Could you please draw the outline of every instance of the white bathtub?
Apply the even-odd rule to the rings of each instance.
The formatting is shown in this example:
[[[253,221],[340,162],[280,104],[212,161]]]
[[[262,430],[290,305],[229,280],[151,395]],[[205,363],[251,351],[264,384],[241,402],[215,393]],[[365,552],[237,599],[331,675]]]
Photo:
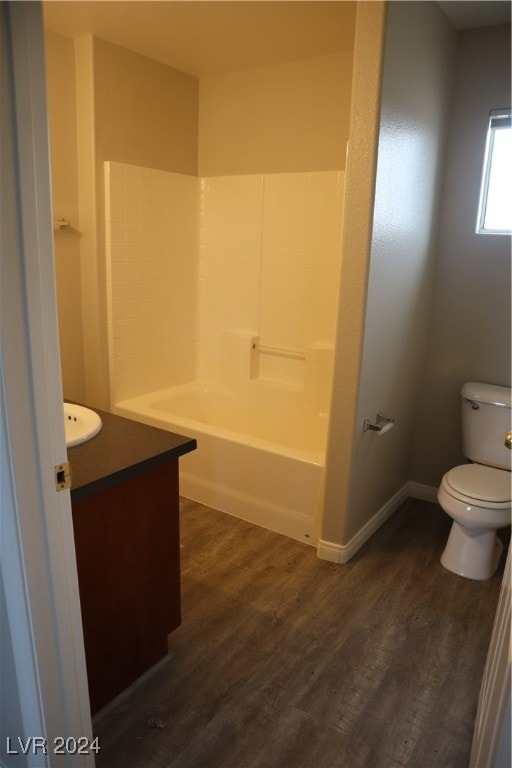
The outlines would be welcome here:
[[[197,450],[180,458],[180,492],[184,496],[266,528],[316,546],[318,535],[317,527],[323,484],[327,422],[326,414],[318,414],[308,407],[299,393],[258,385],[245,387],[242,396],[218,387],[196,383],[159,391],[116,403],[112,410],[119,415],[195,438],[198,444]]]

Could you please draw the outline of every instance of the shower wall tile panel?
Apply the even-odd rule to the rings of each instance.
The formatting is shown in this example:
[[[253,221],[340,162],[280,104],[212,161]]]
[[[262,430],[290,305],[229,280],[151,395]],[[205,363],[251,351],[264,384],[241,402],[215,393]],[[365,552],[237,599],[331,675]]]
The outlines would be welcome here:
[[[200,249],[202,288],[200,302],[200,353],[199,370],[204,378],[220,378],[219,366],[224,359],[220,352],[223,328],[259,335],[261,345],[304,351],[311,345],[334,345],[343,211],[344,173],[334,172],[270,174],[251,176],[214,177],[202,180]],[[305,365],[299,361],[261,354],[258,358],[258,374],[260,378],[296,387],[305,387]]]
[[[226,370],[248,370],[247,353],[241,347],[257,336],[261,344],[304,352],[317,346],[328,350],[334,344],[338,283],[340,266],[344,176],[342,172],[295,173],[199,178],[110,162],[105,165],[109,340],[112,401],[196,379],[225,381]],[[319,364],[309,354],[306,362],[260,354],[252,358],[251,372],[259,378],[303,390],[314,399],[320,390],[325,400],[330,386],[330,363]],[[244,361],[229,361],[230,350],[237,350]],[[226,345],[226,332],[235,334],[238,342]],[[320,389],[315,383],[320,372],[323,380]]]
[[[197,294],[196,289],[198,280],[199,182],[197,178],[118,163],[105,163],[106,231],[107,255],[107,293],[111,396],[112,401],[195,379]]]
[[[202,179],[200,247],[200,265],[201,287],[199,301],[199,373],[203,379],[221,380],[225,357],[222,353],[223,330],[253,333],[259,324],[259,297],[263,201],[263,175],[249,175],[248,176],[214,177]]]

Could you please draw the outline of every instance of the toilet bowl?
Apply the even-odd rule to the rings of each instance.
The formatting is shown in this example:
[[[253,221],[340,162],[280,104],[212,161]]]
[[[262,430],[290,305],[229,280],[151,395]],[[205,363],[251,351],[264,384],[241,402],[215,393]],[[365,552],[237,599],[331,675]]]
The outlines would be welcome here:
[[[455,467],[444,475],[438,493],[438,500],[444,511],[452,517],[453,521],[449,537],[441,558],[442,565],[453,573],[475,580],[484,580],[490,578],[497,569],[502,551],[502,544],[496,533],[497,529],[510,525],[512,504],[511,497],[511,473],[507,470],[475,463]]]

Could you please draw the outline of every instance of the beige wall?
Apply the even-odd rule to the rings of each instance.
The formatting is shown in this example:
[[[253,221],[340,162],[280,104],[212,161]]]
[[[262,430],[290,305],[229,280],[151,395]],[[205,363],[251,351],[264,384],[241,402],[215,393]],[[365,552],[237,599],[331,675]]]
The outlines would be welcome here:
[[[352,67],[352,51],[343,53],[316,57],[216,76],[202,78],[200,82],[199,117],[199,172],[201,176],[343,169],[345,165],[346,144],[348,137]]]
[[[62,216],[72,224],[71,229],[54,232],[54,249],[55,255],[63,389],[65,398],[82,402],[85,396],[82,326],[82,310],[79,220],[76,129],[76,104],[74,50],[73,41],[60,35],[48,32],[46,38],[47,91],[51,153],[53,216]]]
[[[430,326],[427,322],[433,248],[437,175],[447,103],[454,32],[435,3],[390,3],[375,209],[375,227],[372,233],[374,176],[380,96],[381,43],[384,26],[384,2],[358,2],[353,84],[352,55],[338,54],[208,78],[201,83],[129,51],[91,37],[82,47],[77,75],[81,93],[77,95],[92,160],[85,172],[86,204],[95,215],[99,234],[104,229],[103,160],[112,160],[189,174],[219,175],[344,168],[349,102],[352,98],[346,207],[331,426],[327,462],[323,540],[348,542],[408,478],[435,486],[444,470],[460,460],[458,389],[469,378],[507,384],[510,380],[510,238],[474,235],[474,224],[488,109],[510,102],[510,28],[491,28],[461,33],[446,169],[442,185],[441,215]],[[77,220],[76,150],[69,138],[75,129],[72,42],[47,32],[48,80],[52,140],[55,214]],[[73,239],[72,233],[56,234],[57,269],[72,276],[63,299],[59,294],[59,313],[74,354],[81,348],[78,317],[94,303],[96,330],[84,333],[94,356],[107,358],[106,348],[98,349],[93,335],[107,324],[106,298],[98,293],[96,281],[105,244],[101,234]],[[361,434],[362,418],[373,418],[378,408],[396,417],[396,428],[381,438]],[[63,368],[66,396],[79,398],[84,365],[64,353]],[[80,309],[78,240],[82,248],[82,294],[88,297]],[[107,366],[96,366],[86,366],[93,378],[106,378]],[[154,104],[170,98],[170,108],[151,114]],[[108,407],[101,399],[90,403]]]
[[[107,160],[187,174],[197,174],[198,140],[198,100],[199,82],[196,78],[173,69],[134,52],[94,37],[94,83],[96,122],[96,146],[99,163]]]
[[[343,542],[343,532],[348,512],[348,492],[352,461],[352,443],[356,422],[356,412],[360,375],[360,365],[365,316],[369,255],[371,243],[381,77],[381,64],[385,23],[385,2],[363,2],[357,4],[355,37],[349,148],[347,161],[345,210],[342,246],[342,265],[339,294],[334,376],[326,466],[323,520],[320,533],[321,540],[337,544]]]
[[[86,373],[93,372],[86,382],[88,400],[99,407],[109,407],[109,380],[105,248],[105,205],[104,162],[115,161],[167,171],[193,175],[197,173],[198,80],[136,53],[93,36],[80,42],[82,72],[80,92],[85,94],[92,86],[92,102],[88,118],[93,130],[92,145],[94,179],[88,171],[79,177],[81,203],[93,229],[91,212],[94,210],[95,241],[85,245],[89,257],[93,251],[96,270],[90,269],[88,283],[82,287],[91,298],[96,291],[97,311],[85,328],[90,337],[85,339]]]
[[[107,300],[110,389],[110,406],[123,399],[196,380],[197,352],[197,325],[199,292],[199,245],[200,181],[198,177],[108,161],[105,165]]]
[[[342,513],[342,542],[347,543],[367,524],[408,481],[410,447],[419,396],[427,336],[432,269],[435,241],[435,222],[445,128],[448,114],[455,39],[455,33],[436,4],[395,2],[388,5],[386,28],[377,171],[362,361],[355,423],[351,437],[350,478],[348,488],[337,485],[338,503]],[[364,418],[374,420],[378,410],[395,417],[395,428],[381,436],[362,430]],[[335,497],[331,469],[327,500],[331,510]],[[335,526],[328,525],[329,515],[324,526],[323,539],[335,535]],[[342,335],[351,331],[339,328]]]
[[[47,33],[48,59],[57,62],[58,50],[66,48],[68,60],[49,67],[49,91],[57,93],[49,111],[59,116],[62,70],[72,87],[76,75],[78,125],[74,111],[74,96],[64,104],[68,122],[63,128],[68,142],[74,145],[73,167],[67,177],[79,182],[79,197],[75,191],[76,210],[73,221],[80,221],[81,234],[75,244],[77,277],[73,282],[73,308],[77,341],[72,350],[63,347],[63,369],[77,378],[77,398],[97,407],[108,408],[108,367],[107,328],[105,251],[105,213],[103,167],[105,160],[197,176],[199,160],[204,175],[343,169],[345,163],[352,67],[352,53],[328,55],[209,78],[199,80],[91,35],[76,40],[73,53],[71,40]],[[57,165],[65,161],[60,149],[54,149]],[[59,290],[60,301],[72,295]],[[57,148],[60,143],[57,138],[51,145]],[[72,324],[65,324],[68,336]],[[78,259],[78,242],[82,255]]]
[[[343,216],[344,174],[341,170],[209,177],[202,179],[200,234],[200,300],[198,368],[200,379],[236,383],[248,383],[249,376],[263,383],[303,393],[307,402],[323,412],[328,410],[332,377],[332,361],[337,303],[337,286],[341,257],[341,225]],[[258,339],[260,345],[298,351],[304,354],[304,359],[250,352],[251,338]],[[228,353],[226,333],[244,341]]]
[[[415,480],[437,486],[444,472],[462,460],[459,407],[459,390],[464,381],[473,380],[510,386],[511,359],[510,252],[510,236],[476,235],[475,227],[489,109],[510,106],[510,25],[467,31],[460,33],[446,167],[442,185],[441,212],[428,350],[423,387],[418,404],[418,421],[414,445],[412,475]]]
[[[52,167],[52,191],[55,214],[67,217],[74,224],[74,230],[55,234],[63,380],[65,396],[103,408],[108,408],[108,363],[105,279],[104,200],[103,167],[104,160],[115,160],[193,175],[197,173],[198,80],[135,53],[90,36],[74,41],[47,31],[46,39]]]
[[[202,178],[108,161],[105,168],[107,293],[111,405],[129,397],[196,380],[226,384],[243,396],[257,384],[302,395],[305,409],[326,412],[329,405],[339,269],[344,183],[343,171],[243,175]],[[305,359],[260,354],[251,348],[257,338],[263,346],[275,346],[302,352]]]
[[[343,535],[347,541],[409,481],[411,443],[420,396],[428,331],[440,185],[449,113],[456,41],[456,33],[436,4],[391,2],[389,6],[386,33],[378,165],[365,334],[349,504],[350,515]],[[383,436],[361,431],[364,418],[374,420],[378,409],[395,418],[395,427]]]

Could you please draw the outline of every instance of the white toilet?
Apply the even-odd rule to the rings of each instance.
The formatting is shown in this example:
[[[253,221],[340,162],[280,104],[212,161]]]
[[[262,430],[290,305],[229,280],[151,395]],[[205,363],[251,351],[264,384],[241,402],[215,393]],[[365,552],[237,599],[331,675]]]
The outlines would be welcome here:
[[[441,506],[454,520],[441,560],[443,566],[458,575],[477,580],[489,579],[497,569],[502,549],[502,543],[496,535],[496,530],[511,524],[511,467],[512,451],[505,446],[505,439],[511,428],[511,392],[509,388],[482,383],[468,382],[461,388],[461,398],[463,453],[472,463],[454,467],[444,475],[438,493],[438,499]]]

